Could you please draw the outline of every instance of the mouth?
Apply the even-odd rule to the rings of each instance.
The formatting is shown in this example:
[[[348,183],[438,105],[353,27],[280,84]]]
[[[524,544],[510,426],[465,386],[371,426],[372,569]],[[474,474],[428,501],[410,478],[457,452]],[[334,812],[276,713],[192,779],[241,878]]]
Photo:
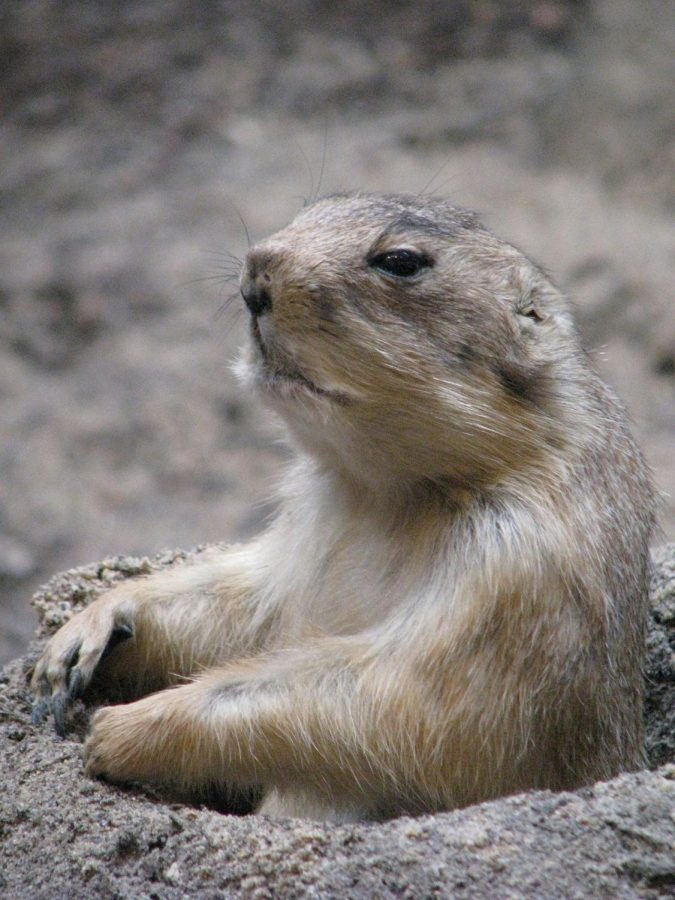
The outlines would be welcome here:
[[[282,392],[286,395],[311,394],[344,405],[348,399],[345,395],[319,387],[290,361],[286,359],[282,362],[274,358],[263,341],[257,317],[253,317],[251,327],[254,342],[261,355],[261,368],[262,382],[265,388],[276,393]]]

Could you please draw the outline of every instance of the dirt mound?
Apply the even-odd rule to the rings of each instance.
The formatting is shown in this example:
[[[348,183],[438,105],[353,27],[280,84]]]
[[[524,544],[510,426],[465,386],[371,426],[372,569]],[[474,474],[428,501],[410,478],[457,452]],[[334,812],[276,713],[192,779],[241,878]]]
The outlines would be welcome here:
[[[227,816],[206,809],[166,803],[136,790],[116,788],[87,780],[82,772],[80,743],[75,739],[59,740],[49,726],[31,727],[26,675],[30,659],[8,665],[0,683],[0,751],[5,762],[0,793],[0,892],[16,898],[184,897],[299,897],[306,896],[393,897],[447,896],[560,898],[576,896],[646,897],[671,896],[675,885],[675,819],[675,544],[658,550],[651,589],[653,607],[649,635],[649,666],[646,674],[648,755],[653,770],[630,774],[572,793],[533,792],[443,815],[339,827],[304,821]],[[154,560],[118,557],[58,575],[35,596],[43,634],[50,634],[74,612],[111,584],[168,565],[180,565],[187,555],[177,552]],[[89,712],[80,704],[80,726]],[[32,647],[32,660],[42,644]]]

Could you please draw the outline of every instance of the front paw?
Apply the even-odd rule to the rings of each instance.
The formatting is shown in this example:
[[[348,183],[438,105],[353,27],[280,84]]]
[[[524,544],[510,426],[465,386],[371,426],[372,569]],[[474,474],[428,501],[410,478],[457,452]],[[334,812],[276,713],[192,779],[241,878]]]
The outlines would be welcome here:
[[[133,619],[135,612],[135,601],[128,591],[118,589],[101,597],[69,621],[51,638],[36,665],[32,678],[32,688],[36,695],[32,716],[33,724],[40,724],[49,714],[53,714],[56,730],[62,737],[66,735],[66,715],[74,700],[81,696],[90,683],[101,662],[112,652],[117,645],[134,637]]]
[[[146,781],[152,768],[152,751],[148,741],[149,731],[148,727],[142,728],[143,718],[129,710],[134,704],[129,705],[105,708],[98,711],[92,719],[90,733],[85,743],[84,749],[85,771],[91,777],[100,777],[113,782]]]
[[[85,770],[88,775],[117,783],[140,782],[170,788],[191,788],[199,774],[198,755],[194,752],[197,744],[204,746],[203,719],[199,714],[200,705],[195,695],[195,684],[159,692],[134,703],[104,708],[98,711],[92,719],[90,734],[85,744]]]
[[[85,743],[85,770],[90,777],[101,777],[114,782],[141,782],[158,783],[171,780],[172,734],[167,717],[162,715],[162,707],[166,705],[157,694],[131,704],[103,708],[93,715],[90,734]]]

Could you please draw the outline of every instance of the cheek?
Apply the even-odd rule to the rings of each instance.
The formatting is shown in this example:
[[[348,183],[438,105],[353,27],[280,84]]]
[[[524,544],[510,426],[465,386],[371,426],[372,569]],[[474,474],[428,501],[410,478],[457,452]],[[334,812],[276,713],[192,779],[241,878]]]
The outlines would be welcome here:
[[[319,326],[329,327],[338,325],[340,320],[340,314],[338,306],[334,300],[329,297],[324,293],[317,292],[312,298],[312,314],[316,319]]]

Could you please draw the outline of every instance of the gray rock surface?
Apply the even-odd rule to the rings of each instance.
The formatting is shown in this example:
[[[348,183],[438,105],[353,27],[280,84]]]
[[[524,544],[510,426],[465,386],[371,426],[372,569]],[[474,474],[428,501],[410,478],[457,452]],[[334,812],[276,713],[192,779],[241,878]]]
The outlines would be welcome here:
[[[4,761],[0,805],[0,895],[15,898],[68,898],[393,897],[560,898],[583,897],[625,898],[674,896],[675,886],[675,544],[655,553],[646,694],[647,750],[651,768],[571,793],[533,792],[441,815],[338,827],[305,821],[226,816],[208,809],[171,804],[133,789],[122,789],[87,780],[82,773],[80,741],[58,739],[49,727],[31,727],[26,675],[44,640],[35,643],[28,658],[9,664],[0,683],[0,742]],[[153,560],[118,557],[58,575],[35,596],[42,639],[104,589],[117,581],[169,565],[178,565],[190,554],[168,553]],[[80,709],[82,725],[87,711]]]

